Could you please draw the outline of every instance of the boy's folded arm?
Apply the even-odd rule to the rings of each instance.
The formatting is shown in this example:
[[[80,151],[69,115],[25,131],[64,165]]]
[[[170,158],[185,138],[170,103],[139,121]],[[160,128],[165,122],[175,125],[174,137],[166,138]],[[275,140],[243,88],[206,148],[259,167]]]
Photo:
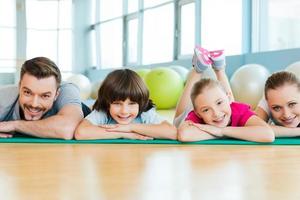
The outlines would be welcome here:
[[[131,132],[111,131],[107,131],[106,129],[99,126],[93,124],[88,121],[89,120],[84,119],[79,125],[76,130],[75,133],[75,139],[79,140],[83,140],[102,139],[117,139],[122,138],[127,139],[150,140],[154,138],[147,136],[140,134]]]
[[[105,129],[93,124],[87,120],[85,119],[83,119],[81,123],[78,126],[75,132],[75,139],[80,140],[99,139],[114,139],[121,138],[120,133],[116,134],[106,131]]]

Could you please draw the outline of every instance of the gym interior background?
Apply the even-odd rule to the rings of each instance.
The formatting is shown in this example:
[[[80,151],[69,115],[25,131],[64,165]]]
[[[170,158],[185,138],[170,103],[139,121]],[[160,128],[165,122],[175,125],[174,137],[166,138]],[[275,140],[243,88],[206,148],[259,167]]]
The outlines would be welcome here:
[[[274,71],[287,69],[300,74],[300,31],[300,0],[0,0],[0,85],[18,84],[20,67],[25,60],[38,56],[45,56],[55,61],[63,73],[64,80],[79,83],[83,100],[92,101],[93,92],[99,85],[108,72],[117,68],[128,67],[135,70],[155,88],[151,95],[157,95],[162,99],[163,91],[159,93],[159,89],[163,88],[175,96],[171,105],[165,105],[165,100],[157,104],[168,111],[173,109],[178,93],[184,84],[184,76],[191,67],[193,48],[197,44],[210,50],[225,49],[227,64],[226,71],[231,81],[237,99],[245,97],[253,107],[261,94],[264,78]],[[225,145],[117,144],[46,144],[18,143],[8,144],[0,143],[0,183],[1,199],[45,199],[129,199],[161,199],[166,200],[217,199],[299,199],[300,153],[298,145]],[[152,70],[158,70],[166,77],[155,82],[158,77],[153,71],[152,78],[147,76]]]
[[[300,58],[300,40],[298,36],[300,32],[300,20],[297,12],[300,7],[300,3],[295,0],[286,1],[282,0],[231,0],[225,1],[217,0],[85,0],[0,0],[0,85],[18,83],[20,66],[27,59],[38,56],[45,56],[55,61],[63,73],[64,80],[78,83],[84,100],[95,98],[95,92],[108,72],[117,68],[127,67],[134,69],[145,78],[146,74],[153,68],[168,68],[179,72],[183,82],[166,73],[166,83],[179,81],[176,87],[171,88],[170,84],[159,83],[155,77],[149,80],[151,97],[159,96],[162,102],[156,102],[159,109],[169,109],[174,108],[187,72],[191,67],[191,60],[194,46],[197,44],[210,50],[225,49],[227,63],[226,72],[231,79],[231,83],[235,83],[233,90],[237,99],[255,106],[262,90],[262,84],[269,73],[284,69],[293,64],[292,71],[300,72],[297,62]],[[164,91],[169,91],[166,96],[173,97],[174,101],[166,105],[163,98]],[[251,86],[248,82],[254,82],[258,84]],[[248,88],[247,94],[241,88]],[[247,67],[241,68],[245,65],[251,65]]]

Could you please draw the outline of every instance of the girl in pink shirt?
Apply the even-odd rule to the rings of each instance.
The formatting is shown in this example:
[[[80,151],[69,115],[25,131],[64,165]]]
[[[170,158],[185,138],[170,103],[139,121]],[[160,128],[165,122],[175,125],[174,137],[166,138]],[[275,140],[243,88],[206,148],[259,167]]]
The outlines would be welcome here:
[[[190,72],[183,94],[176,109],[175,120],[182,118],[182,115],[186,119],[182,121],[178,129],[178,140],[186,142],[191,141],[196,141],[212,139],[224,137],[228,137],[258,142],[274,142],[274,134],[271,128],[262,120],[255,115],[248,105],[236,102],[234,100],[229,83],[228,79],[225,72],[225,57],[222,51],[216,51],[210,52],[200,47],[196,47],[193,59],[193,65],[194,69]],[[218,81],[202,77],[205,70],[212,65]],[[193,106],[193,110],[186,114],[185,109],[190,102]]]

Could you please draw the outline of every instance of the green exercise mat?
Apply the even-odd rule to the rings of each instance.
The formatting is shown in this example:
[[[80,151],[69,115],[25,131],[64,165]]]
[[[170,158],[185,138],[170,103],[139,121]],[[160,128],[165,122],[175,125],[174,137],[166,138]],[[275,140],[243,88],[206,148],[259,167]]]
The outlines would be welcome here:
[[[16,137],[14,138],[0,138],[0,143],[57,143],[80,144],[176,144],[180,145],[184,144],[203,145],[300,145],[300,138],[280,138],[276,139],[273,143],[261,143],[245,141],[232,139],[222,139],[210,140],[194,142],[182,142],[170,140],[157,139],[153,140],[144,140],[146,141],[140,140],[118,139],[93,140],[83,140],[79,141],[75,140],[50,139],[37,138],[29,137]]]

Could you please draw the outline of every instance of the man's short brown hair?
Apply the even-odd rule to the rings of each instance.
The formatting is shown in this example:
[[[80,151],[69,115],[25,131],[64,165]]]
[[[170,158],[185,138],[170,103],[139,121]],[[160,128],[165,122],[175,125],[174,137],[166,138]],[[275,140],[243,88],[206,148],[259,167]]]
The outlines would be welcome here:
[[[49,59],[45,57],[38,57],[25,61],[23,65],[22,66],[20,75],[20,79],[21,81],[25,73],[27,73],[37,78],[38,79],[47,78],[53,76],[54,76],[57,84],[57,87],[59,87],[61,83],[61,74],[59,69],[55,63]]]

